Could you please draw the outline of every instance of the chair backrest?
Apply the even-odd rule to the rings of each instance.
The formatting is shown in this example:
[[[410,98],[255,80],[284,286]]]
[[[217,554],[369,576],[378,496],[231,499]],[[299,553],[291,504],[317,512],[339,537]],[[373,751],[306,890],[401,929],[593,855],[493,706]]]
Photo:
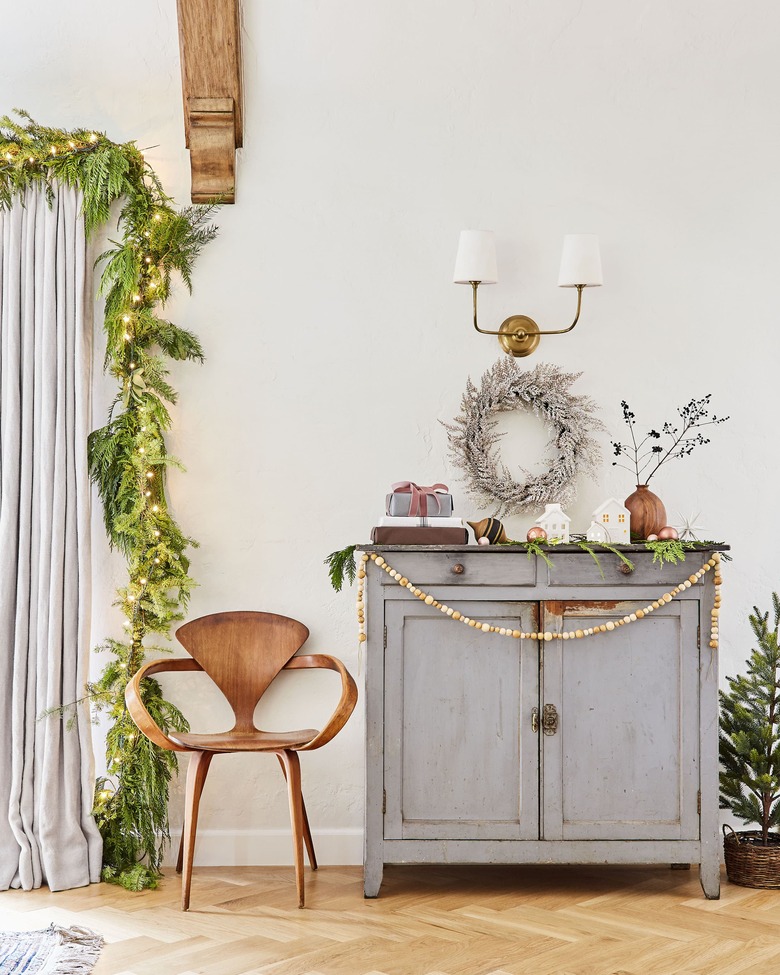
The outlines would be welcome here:
[[[309,636],[309,629],[299,621],[275,614],[250,611],[214,613],[188,622],[176,631],[176,638],[218,686],[230,704],[237,720],[233,731],[250,731],[254,729],[253,714],[259,699],[279,672],[301,647]]]

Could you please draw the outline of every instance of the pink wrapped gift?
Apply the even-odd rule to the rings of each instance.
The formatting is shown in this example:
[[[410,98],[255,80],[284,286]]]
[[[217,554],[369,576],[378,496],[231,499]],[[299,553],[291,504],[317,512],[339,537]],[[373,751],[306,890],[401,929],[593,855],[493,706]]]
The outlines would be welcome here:
[[[422,486],[410,481],[403,481],[392,484],[392,494],[387,495],[386,502],[387,515],[405,517],[448,517],[452,515],[453,506],[452,497],[447,486],[441,482],[428,486]]]

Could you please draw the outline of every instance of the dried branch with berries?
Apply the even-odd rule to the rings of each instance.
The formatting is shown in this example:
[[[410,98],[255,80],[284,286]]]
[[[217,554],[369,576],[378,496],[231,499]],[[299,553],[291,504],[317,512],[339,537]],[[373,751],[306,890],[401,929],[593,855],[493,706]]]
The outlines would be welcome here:
[[[711,442],[701,431],[703,427],[724,423],[730,417],[718,417],[709,413],[710,393],[700,399],[692,399],[685,405],[677,409],[679,419],[676,424],[666,421],[660,431],[652,428],[641,440],[637,440],[635,415],[625,400],[621,402],[623,418],[629,429],[631,442],[627,444],[612,441],[614,456],[622,459],[614,461],[612,466],[621,467],[635,474],[637,484],[647,484],[662,465],[671,459],[689,456],[696,447]]]

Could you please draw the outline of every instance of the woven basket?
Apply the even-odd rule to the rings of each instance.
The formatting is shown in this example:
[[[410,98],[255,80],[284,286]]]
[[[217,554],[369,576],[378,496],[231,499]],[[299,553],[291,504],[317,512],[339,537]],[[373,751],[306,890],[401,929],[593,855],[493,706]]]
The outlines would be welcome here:
[[[768,833],[768,846],[761,845],[762,837],[761,831],[745,831],[735,832],[729,825],[723,825],[725,861],[728,879],[733,883],[744,886],[758,888],[780,888],[780,833]]]

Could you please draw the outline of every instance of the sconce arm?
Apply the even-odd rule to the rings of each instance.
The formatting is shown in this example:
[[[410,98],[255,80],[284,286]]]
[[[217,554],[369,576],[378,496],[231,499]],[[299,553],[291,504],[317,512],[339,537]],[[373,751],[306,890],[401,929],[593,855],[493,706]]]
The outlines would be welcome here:
[[[571,325],[564,329],[556,330],[539,330],[538,335],[550,335],[565,334],[574,329],[578,322],[581,312],[582,291],[586,285],[576,285],[577,291],[577,305],[575,317]],[[476,281],[471,281],[473,296],[473,322],[475,330],[482,334],[488,335],[501,336],[505,334],[507,330],[491,331],[480,328],[478,324],[477,305],[477,292],[480,282]]]
[[[503,333],[499,331],[491,331],[480,328],[478,324],[477,309],[477,292],[480,282],[478,281],[472,281],[470,282],[473,292],[473,322],[475,330],[481,334],[497,336]]]
[[[577,305],[575,317],[571,325],[565,329],[553,330],[539,331],[539,335],[550,335],[565,334],[574,329],[579,319],[581,311],[582,292],[585,286],[586,285],[576,284],[577,292]]]

